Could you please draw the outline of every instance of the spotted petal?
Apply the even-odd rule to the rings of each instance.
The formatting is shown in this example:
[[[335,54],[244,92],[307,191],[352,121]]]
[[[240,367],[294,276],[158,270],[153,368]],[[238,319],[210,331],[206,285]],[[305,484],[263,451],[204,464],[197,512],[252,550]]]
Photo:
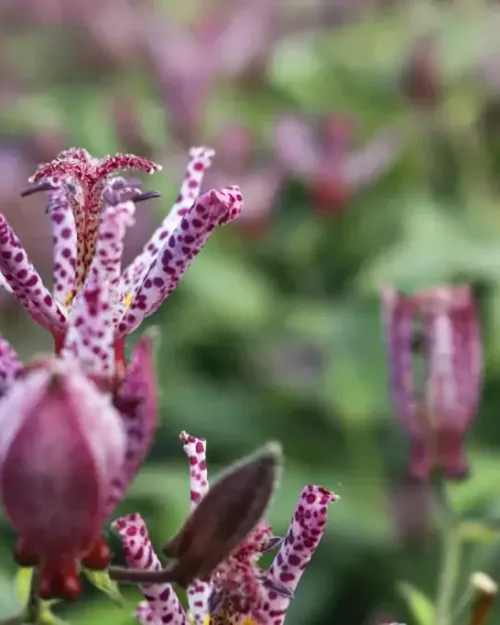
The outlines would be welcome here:
[[[71,299],[75,287],[77,242],[75,221],[66,190],[63,186],[54,184],[55,188],[48,193],[48,202],[46,211],[50,219],[52,231],[53,245],[53,281],[54,297],[60,304],[67,305]]]
[[[4,289],[8,292],[12,293],[12,289],[9,284],[6,280],[2,273],[0,273],[0,287]]]
[[[183,448],[188,458],[190,469],[190,494],[191,510],[195,509],[199,502],[207,493],[209,488],[207,467],[206,460],[206,443],[205,439],[196,438],[182,431],[180,438],[183,443]],[[198,580],[194,580],[189,586],[187,590],[187,596],[191,615],[196,625],[202,625],[209,611],[209,600],[212,590],[211,584]]]
[[[29,259],[26,252],[2,213],[0,215],[0,270],[15,295],[23,306],[36,321],[48,329],[63,329],[66,324],[66,316],[48,290],[43,284],[40,276]]]
[[[195,509],[199,502],[207,493],[209,489],[208,476],[206,458],[206,440],[192,436],[183,431],[180,435],[180,439],[183,444],[183,448],[188,458],[190,469],[190,494],[191,510]]]
[[[390,366],[390,388],[394,403],[404,427],[416,435],[421,435],[422,429],[422,422],[419,418],[413,376],[412,346],[413,334],[413,322],[417,312],[417,307],[411,297],[407,297],[390,287],[386,287],[382,293],[385,332]]]
[[[121,282],[121,266],[125,235],[128,228],[134,224],[135,205],[130,201],[120,202],[118,196],[116,205],[109,205],[104,208],[101,217],[101,224],[99,229],[95,255],[90,269],[90,273],[96,273],[99,282],[105,281],[109,286],[109,296],[108,303],[112,309],[113,323],[117,323],[121,317],[125,308],[124,294]]]
[[[114,331],[112,323],[112,310],[109,304],[109,286],[107,282],[100,281],[97,274],[91,273],[83,289],[78,293],[71,310],[68,330],[63,348],[63,357],[77,359],[81,367],[87,374],[102,375],[111,375],[114,371]]]
[[[3,396],[15,380],[22,368],[22,364],[14,350],[6,340],[2,337],[0,337],[0,397]]]
[[[115,398],[114,403],[122,416],[127,443],[124,465],[112,483],[107,503],[108,513],[111,513],[122,498],[132,480],[135,476],[151,445],[157,421],[157,394],[152,351],[154,337],[151,333],[141,339],[133,352],[131,362],[127,370],[125,378]]]
[[[327,506],[337,499],[336,495],[320,486],[310,485],[304,488],[301,494],[286,537],[274,561],[269,570],[270,576],[293,593],[296,588],[305,569],[309,563],[323,535],[327,520]],[[267,590],[268,600],[263,607],[264,622],[271,622],[275,625],[282,625],[290,601],[290,597],[278,594],[270,586]]]
[[[205,171],[210,167],[215,151],[205,147],[192,147],[189,154],[190,158],[180,192],[172,209],[146,245],[144,249],[124,272],[123,277],[123,283],[128,292],[135,293],[142,284],[149,269],[162,247],[165,240],[169,237],[192,206],[199,194]]]
[[[149,538],[144,520],[137,513],[118,518],[112,526],[119,534],[123,543],[126,560],[131,568],[154,571],[162,568]],[[142,623],[153,623],[153,625],[168,623],[172,625],[190,625],[187,617],[171,585],[167,584],[143,584],[139,587],[147,602],[147,608],[144,602],[139,605],[137,613]]]
[[[200,251],[214,229],[235,219],[241,211],[244,202],[237,186],[217,190],[212,190],[199,197],[165,242],[150,268],[143,283],[135,295],[130,308],[119,325],[118,330],[121,335],[130,333],[139,325],[144,318],[154,312],[174,289],[191,262]]]
[[[438,287],[417,295],[425,330],[426,353],[425,412],[428,426],[435,438],[434,462],[440,465],[450,479],[465,477],[468,471],[463,451],[463,442],[466,431],[475,417],[480,396],[481,380],[481,347],[478,318],[472,294],[468,286]]]

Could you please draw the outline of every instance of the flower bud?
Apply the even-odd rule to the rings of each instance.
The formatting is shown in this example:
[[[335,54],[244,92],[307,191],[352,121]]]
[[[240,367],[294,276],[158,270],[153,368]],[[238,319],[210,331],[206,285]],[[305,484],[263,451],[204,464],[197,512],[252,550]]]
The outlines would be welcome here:
[[[42,568],[47,567],[71,568],[73,562],[87,553],[94,545],[106,515],[106,502],[111,482],[120,471],[123,465],[125,450],[125,435],[119,413],[112,405],[110,396],[102,393],[71,364],[53,359],[47,362],[46,367],[30,371],[23,378],[16,381],[0,402],[0,484],[2,501],[6,515],[19,535],[25,553],[36,554],[41,558]]]
[[[449,479],[460,479],[467,475],[468,469],[463,450],[464,438],[477,413],[482,381],[482,349],[477,311],[472,293],[467,286],[453,287],[437,287],[408,297],[392,289],[386,289],[383,294],[388,348],[390,363],[392,396],[402,424],[411,438],[411,453],[410,474],[418,480],[426,480],[434,469],[441,469]],[[420,388],[414,372],[415,360],[423,366],[423,379]],[[414,338],[418,328],[418,341]]]

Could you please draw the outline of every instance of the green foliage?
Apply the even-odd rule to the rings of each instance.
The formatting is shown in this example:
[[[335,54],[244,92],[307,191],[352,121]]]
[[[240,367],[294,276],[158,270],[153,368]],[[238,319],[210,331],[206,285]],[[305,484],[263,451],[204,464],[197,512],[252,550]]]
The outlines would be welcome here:
[[[20,568],[16,577],[16,587],[19,603],[23,608],[27,605],[29,596],[31,582],[33,574],[33,569],[29,568]],[[40,605],[40,612],[39,621],[40,625],[67,625],[66,621],[59,618],[52,612],[52,607],[58,603],[57,599],[49,601],[42,601]]]
[[[401,593],[408,605],[413,618],[418,625],[432,625],[435,621],[435,609],[432,601],[420,591],[407,582],[401,582],[399,585],[399,589]]]
[[[117,583],[111,580],[107,571],[102,571],[83,569],[84,574],[91,584],[101,592],[108,596],[110,600],[122,608],[124,605],[124,601]]]

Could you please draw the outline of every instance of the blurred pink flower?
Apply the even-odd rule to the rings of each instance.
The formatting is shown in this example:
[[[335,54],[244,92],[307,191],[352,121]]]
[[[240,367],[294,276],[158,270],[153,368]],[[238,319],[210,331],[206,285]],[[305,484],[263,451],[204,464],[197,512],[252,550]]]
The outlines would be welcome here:
[[[200,133],[207,105],[215,82],[222,78],[233,78],[248,71],[253,71],[272,50],[278,37],[278,16],[279,0],[254,0],[253,2],[241,1],[219,7],[214,3],[188,27],[168,18],[152,20],[145,40],[164,104],[168,125],[173,135],[184,145],[190,145]]]
[[[337,214],[344,209],[349,200],[361,189],[374,183],[392,164],[401,151],[402,143],[400,135],[392,130],[382,130],[362,148],[353,151],[350,147],[354,133],[354,124],[351,119],[338,116],[331,116],[315,127],[312,121],[291,116],[283,116],[278,122],[276,129],[276,159],[282,166],[288,175],[301,178],[309,189],[316,208],[322,212]]]
[[[449,479],[461,479],[468,471],[463,451],[464,436],[477,414],[482,378],[482,350],[478,317],[473,296],[468,286],[450,287],[441,286],[408,297],[390,287],[383,290],[384,319],[390,366],[390,381],[393,400],[403,426],[410,435],[411,443],[410,474],[416,479],[427,480],[432,469],[441,469]],[[415,383],[414,362],[420,358],[425,368],[422,389]]]

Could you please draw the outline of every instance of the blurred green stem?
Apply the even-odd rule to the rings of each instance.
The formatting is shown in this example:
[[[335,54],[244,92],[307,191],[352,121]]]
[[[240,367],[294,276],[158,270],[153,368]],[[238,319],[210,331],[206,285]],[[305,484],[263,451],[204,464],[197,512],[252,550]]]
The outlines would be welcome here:
[[[0,625],[19,625],[38,624],[39,622],[41,611],[41,605],[39,595],[39,572],[38,568],[34,568],[31,580],[27,606],[21,615],[17,615],[6,619],[0,619]]]
[[[436,625],[452,625],[452,619],[453,603],[459,570],[460,554],[460,542],[455,515],[449,504],[446,494],[446,487],[442,478],[436,485],[436,490],[439,497],[440,510],[442,549],[442,557],[436,602]]]
[[[33,571],[28,599],[28,603],[26,607],[25,618],[25,623],[37,624],[39,621],[41,609],[39,594],[39,583],[40,579],[38,566]]]

